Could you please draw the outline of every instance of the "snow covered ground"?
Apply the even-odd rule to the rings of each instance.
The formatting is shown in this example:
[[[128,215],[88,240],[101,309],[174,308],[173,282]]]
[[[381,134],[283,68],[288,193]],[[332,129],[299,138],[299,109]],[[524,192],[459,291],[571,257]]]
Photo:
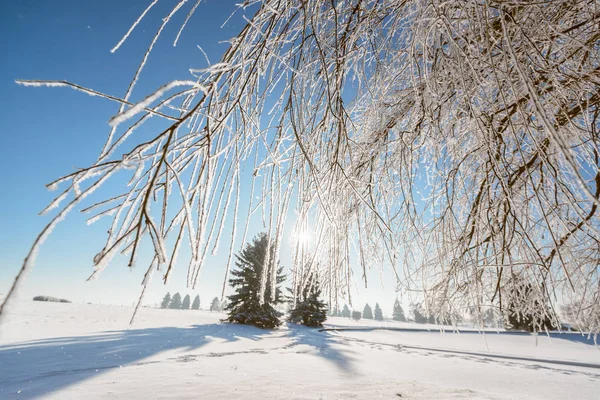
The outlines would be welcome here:
[[[378,398],[391,399],[598,399],[600,395],[600,350],[580,334],[568,334],[536,337],[524,334],[422,331],[368,329],[386,327],[397,329],[427,327],[422,325],[369,321],[356,322],[340,318],[329,319],[328,326],[339,330],[321,332],[288,324],[275,331],[265,331],[251,327],[219,323],[224,314],[194,311],[144,309],[133,327],[127,326],[132,308],[99,305],[23,302],[0,329],[0,399],[54,398],[59,399],[153,399],[157,398],[196,399],[278,399],[283,398],[316,399]],[[364,330],[345,331],[344,327]]]

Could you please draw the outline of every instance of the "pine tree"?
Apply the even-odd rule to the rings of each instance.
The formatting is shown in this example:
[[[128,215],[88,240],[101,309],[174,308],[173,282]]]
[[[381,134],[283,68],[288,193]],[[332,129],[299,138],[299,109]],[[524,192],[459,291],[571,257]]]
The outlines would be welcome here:
[[[197,294],[192,303],[191,309],[194,310],[199,310],[200,306],[200,298]]]
[[[367,319],[373,319],[373,313],[371,308],[367,302],[363,310],[362,317],[362,318]]]
[[[189,310],[190,306],[190,304],[191,300],[189,295],[186,295],[183,300],[181,307],[182,309]]]
[[[376,303],[374,311],[374,319],[379,321],[383,321],[383,316],[382,311],[378,303]]]
[[[497,328],[500,324],[497,322],[500,320],[492,308],[486,310],[483,314],[482,318],[484,323],[484,326],[489,327],[493,327]]]
[[[337,306],[333,308],[332,308],[329,314],[329,316],[333,317],[337,317],[341,316],[341,314],[338,307]]]
[[[320,284],[317,278],[313,276],[308,279],[309,284],[302,290],[302,299],[297,299],[295,308],[291,310],[288,319],[289,322],[296,323],[311,327],[322,327],[324,322],[327,318],[326,314],[327,306],[324,302],[320,300],[321,292]]]
[[[352,314],[352,319],[356,320],[357,321],[361,319],[361,312],[359,311],[353,311]]]
[[[413,304],[412,309],[412,310],[414,317],[414,322],[417,323],[422,324],[427,323],[427,319],[422,313],[422,308],[420,303]]]
[[[393,311],[393,320],[398,321],[405,322],[406,320],[403,309],[398,299],[396,299],[394,304]]]
[[[515,276],[511,278],[512,287],[510,290],[510,297],[506,311],[507,313],[507,322],[506,329],[533,331],[555,330],[557,328],[549,316],[552,315],[547,298],[534,291],[534,286],[530,283],[521,281]],[[531,311],[523,307],[520,303],[527,303],[533,306]],[[541,294],[545,292],[542,284]],[[538,313],[533,312],[534,310]]]
[[[342,311],[341,316],[345,318],[351,318],[351,312],[348,306],[346,305],[344,305],[344,307]]]
[[[171,301],[171,296],[169,292],[164,296],[164,297],[161,304],[161,308],[164,309],[169,308]]]
[[[221,304],[217,296],[212,301],[210,308],[210,312],[216,311],[214,312],[220,312],[221,310]]]
[[[172,300],[169,307],[171,309],[181,309],[182,304],[181,300],[181,296],[179,293],[175,293],[177,294],[173,295]]]
[[[229,303],[226,309],[229,315],[226,321],[234,323],[247,324],[270,329],[278,327],[281,323],[279,318],[281,314],[272,307],[282,302],[283,298],[279,284],[285,280],[281,267],[276,270],[276,277],[268,273],[263,304],[260,303],[261,278],[266,257],[269,250],[271,263],[275,262],[274,246],[269,244],[269,238],[266,233],[261,233],[254,238],[252,243],[248,243],[241,253],[237,255],[236,268],[231,272],[232,278],[228,281],[235,290],[235,294],[228,297]],[[276,279],[276,291],[272,294],[272,279]],[[265,267],[270,269],[270,265]]]

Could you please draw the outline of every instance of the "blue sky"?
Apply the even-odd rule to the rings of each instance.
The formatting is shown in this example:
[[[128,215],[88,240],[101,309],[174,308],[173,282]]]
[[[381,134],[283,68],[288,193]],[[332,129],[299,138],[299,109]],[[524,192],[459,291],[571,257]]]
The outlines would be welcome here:
[[[117,96],[121,98],[162,18],[176,5],[176,0],[160,0],[121,48],[114,55],[110,51],[150,2],[146,0],[117,1],[113,0],[23,0],[1,2],[0,7],[1,61],[0,66],[1,109],[0,128],[4,152],[0,160],[0,178],[3,186],[0,202],[0,296],[4,295],[35,237],[50,218],[36,215],[53,199],[54,192],[47,191],[44,185],[76,168],[89,165],[95,160],[109,131],[107,120],[119,110],[117,104],[65,88],[25,88],[14,83],[15,79],[62,79]],[[143,260],[133,269],[126,268],[126,258],[116,258],[98,281],[85,282],[92,270],[91,258],[102,248],[107,228],[101,222],[87,227],[84,216],[74,212],[57,227],[40,251],[35,268],[25,284],[21,297],[27,298],[40,294],[70,298],[75,301],[102,302],[116,304],[132,304],[139,294],[141,280],[145,270]],[[139,100],[163,84],[176,79],[190,79],[189,68],[206,68],[206,62],[197,45],[205,50],[212,62],[216,62],[228,46],[219,42],[234,36],[243,26],[242,14],[237,14],[221,29],[222,24],[234,9],[236,1],[205,0],[199,7],[174,48],[173,41],[193,2],[189,2],[166,27],[153,52],[132,97],[133,101]],[[185,288],[186,261],[181,256],[177,273],[166,287],[156,278],[149,292],[147,303],[159,302],[166,291],[200,295],[204,307],[220,292],[228,246],[223,244],[219,255],[208,258],[199,287],[194,291]],[[376,267],[370,277],[370,288],[353,294],[359,309],[367,302],[379,301],[385,313],[390,314],[394,297],[392,273],[386,273],[381,280]],[[389,282],[383,291],[380,281]],[[288,255],[282,254],[284,266]]]

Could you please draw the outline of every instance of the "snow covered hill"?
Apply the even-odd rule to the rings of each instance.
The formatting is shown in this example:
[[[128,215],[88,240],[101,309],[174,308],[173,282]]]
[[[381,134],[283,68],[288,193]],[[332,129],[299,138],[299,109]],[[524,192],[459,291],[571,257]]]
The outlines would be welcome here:
[[[328,327],[337,329],[323,332],[289,324],[276,331],[266,331],[247,326],[222,324],[218,321],[225,315],[200,311],[144,309],[132,328],[127,325],[133,309],[126,307],[53,303],[23,302],[15,308],[16,313],[0,329],[0,399],[54,398],[59,399],[101,399],[105,398],[152,399],[156,398],[293,399],[503,399],[596,399],[600,390],[600,351],[591,340],[576,334],[567,334],[535,337],[527,334],[462,332],[412,331],[404,328],[422,328],[427,326],[392,322],[361,321],[333,318],[328,321]],[[362,328],[350,332],[343,328]],[[397,330],[381,330],[382,326]]]

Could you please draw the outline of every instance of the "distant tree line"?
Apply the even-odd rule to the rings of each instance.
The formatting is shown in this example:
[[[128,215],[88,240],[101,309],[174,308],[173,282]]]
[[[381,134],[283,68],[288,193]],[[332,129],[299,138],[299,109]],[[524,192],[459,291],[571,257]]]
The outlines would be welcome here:
[[[71,301],[64,299],[48,296],[36,296],[33,299],[33,301],[56,302],[65,303],[71,303]]]
[[[187,295],[182,299],[180,294],[176,293],[171,297],[170,293],[167,293],[164,297],[161,303],[161,309],[183,309],[187,310],[190,309],[190,304],[192,310],[198,310],[200,307],[200,299],[198,294],[191,303],[191,296]]]
[[[351,318],[357,320],[362,319],[371,319],[380,321],[384,320],[382,309],[377,302],[374,309],[374,311],[368,303],[364,307],[362,312],[357,310],[351,311],[347,304],[345,305],[341,311],[337,308],[332,309],[329,314],[331,316],[338,317]],[[403,310],[398,300],[396,300],[392,317],[393,320],[400,321],[406,321]]]
[[[420,302],[410,304],[410,313],[406,316],[400,301],[396,299],[393,306],[392,320],[402,322],[412,322],[420,324],[454,325],[463,321],[464,317],[471,318],[475,315],[483,315],[483,321],[478,321],[480,325],[497,328],[502,327],[511,330],[540,331],[557,329],[557,323],[549,317],[536,320],[530,315],[514,304],[519,296],[525,298],[534,294],[531,285],[521,284],[515,284],[515,293],[507,304],[503,314],[497,310],[489,309],[482,313],[478,313],[477,310],[471,310],[465,315],[445,310],[436,317],[433,311],[429,310]],[[383,320],[383,314],[378,302],[373,310],[367,302],[362,311],[352,310],[346,304],[341,311],[337,307],[331,309],[329,316],[347,318],[357,320],[364,319]],[[595,318],[586,316],[580,317],[572,310],[578,310],[578,307],[572,307],[564,306],[563,312],[575,328],[583,330],[594,323],[588,320]],[[542,303],[543,299],[528,300],[535,303],[538,310],[546,308],[550,306]],[[548,310],[547,316],[552,315]]]

